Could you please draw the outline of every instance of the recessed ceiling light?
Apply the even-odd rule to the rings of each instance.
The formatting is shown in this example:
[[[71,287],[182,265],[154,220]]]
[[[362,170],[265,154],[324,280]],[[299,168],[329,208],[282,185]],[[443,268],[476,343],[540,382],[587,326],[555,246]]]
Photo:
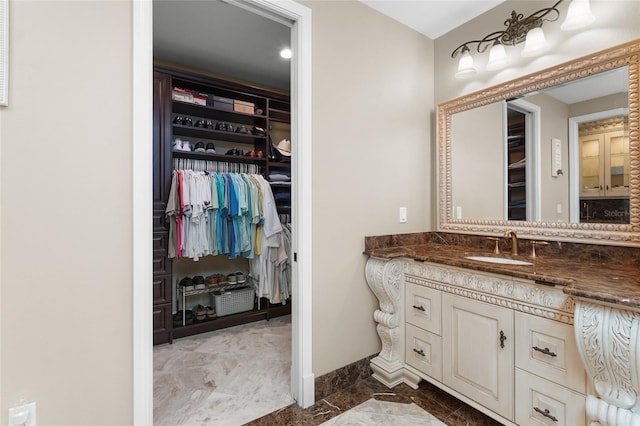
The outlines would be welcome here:
[[[285,48],[280,51],[280,55],[282,58],[289,59],[292,57],[292,53],[291,49],[287,48]]]

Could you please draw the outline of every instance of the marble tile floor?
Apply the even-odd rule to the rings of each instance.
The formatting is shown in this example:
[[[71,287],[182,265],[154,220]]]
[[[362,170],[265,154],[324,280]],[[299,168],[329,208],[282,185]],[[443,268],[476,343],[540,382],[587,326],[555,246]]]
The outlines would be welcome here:
[[[291,344],[291,316],[287,316],[238,326],[176,340],[172,343],[154,347],[154,426],[178,426],[205,425],[238,426],[294,403],[290,390]]]
[[[501,424],[425,381],[420,383],[419,388],[415,390],[404,384],[389,389],[370,376],[317,402],[307,409],[302,409],[295,404],[247,423],[248,426],[276,426],[321,425],[325,426],[360,425],[372,426],[377,425],[412,425],[416,418],[417,408],[424,410],[448,426],[497,426]],[[377,408],[369,405],[354,417],[339,418],[343,414],[371,399],[392,404]],[[441,425],[432,420],[428,424],[426,419],[421,425]],[[334,423],[325,423],[335,418],[339,420]]]

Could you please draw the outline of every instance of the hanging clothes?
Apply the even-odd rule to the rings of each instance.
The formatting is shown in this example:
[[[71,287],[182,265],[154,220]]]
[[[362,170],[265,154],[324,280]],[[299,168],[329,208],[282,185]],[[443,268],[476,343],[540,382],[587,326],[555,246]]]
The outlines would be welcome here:
[[[266,234],[263,226],[267,226],[266,237],[269,238],[281,231],[270,185],[261,175],[242,173],[222,173],[179,169],[173,172],[169,197],[165,213],[170,225],[170,234],[168,254],[170,258],[187,257],[197,261],[201,256],[225,254],[231,258],[242,257],[250,259],[261,253],[262,236]]]

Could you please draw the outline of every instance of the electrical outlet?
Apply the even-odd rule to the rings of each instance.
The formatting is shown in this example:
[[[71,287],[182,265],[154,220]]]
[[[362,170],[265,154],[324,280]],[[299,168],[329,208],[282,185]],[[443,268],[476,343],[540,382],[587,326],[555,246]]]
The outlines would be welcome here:
[[[36,426],[36,404],[37,403],[33,402],[28,404],[22,405],[17,407],[9,408],[8,426]]]
[[[400,223],[406,223],[407,221],[407,208],[405,207],[400,207],[399,212],[399,219]]]

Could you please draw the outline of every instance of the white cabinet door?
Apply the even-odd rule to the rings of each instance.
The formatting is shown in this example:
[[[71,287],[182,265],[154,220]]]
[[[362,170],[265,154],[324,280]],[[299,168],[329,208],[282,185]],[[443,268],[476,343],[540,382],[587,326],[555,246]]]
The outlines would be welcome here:
[[[513,420],[514,370],[514,323],[512,310],[466,298],[448,294],[442,294],[443,328],[442,338],[443,346],[443,382],[455,390],[510,420]]]

